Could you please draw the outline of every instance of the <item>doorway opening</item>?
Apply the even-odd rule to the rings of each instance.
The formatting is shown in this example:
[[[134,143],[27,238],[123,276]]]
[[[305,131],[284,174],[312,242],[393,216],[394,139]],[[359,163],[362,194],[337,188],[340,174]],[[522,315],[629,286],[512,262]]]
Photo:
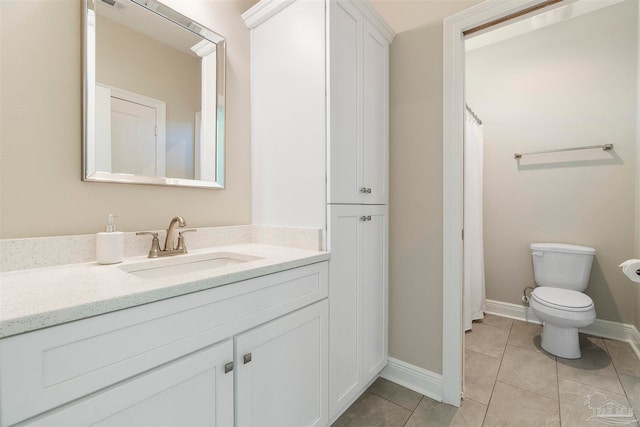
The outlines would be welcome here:
[[[494,127],[499,120],[514,123],[511,110],[527,110],[517,96],[517,90],[546,96],[540,85],[557,86],[563,91],[571,89],[554,77],[544,77],[545,68],[541,66],[531,70],[528,75],[511,88],[511,96],[516,103],[494,115],[498,96],[492,93],[493,104],[487,106],[465,93],[465,66],[467,62],[466,44],[477,43],[483,49],[497,41],[479,43],[480,35],[506,40],[525,37],[522,32],[504,36],[510,31],[505,24],[473,31],[483,25],[513,15],[518,15],[517,24],[526,20],[530,32],[533,25],[539,29],[548,30],[556,23],[567,20],[567,9],[578,9],[579,2],[564,1],[526,15],[521,12],[548,3],[543,1],[521,1],[498,5],[482,3],[445,20],[444,69],[444,237],[443,290],[445,311],[443,317],[443,401],[459,406],[462,389],[464,342],[462,315],[464,259],[461,232],[464,222],[463,196],[465,191],[463,166],[464,144],[463,120],[466,102],[487,127]],[[597,135],[576,123],[572,123],[579,136],[572,142],[557,123],[563,120],[571,121],[567,112],[555,113],[557,122],[550,125],[541,125],[541,113],[525,111],[529,125],[535,126],[533,131],[520,132],[522,137],[510,138],[512,152],[495,160],[500,167],[517,174],[516,179],[535,177],[542,180],[556,178],[560,170],[574,172],[581,170],[584,163],[606,165],[621,161],[614,155],[580,160],[581,164],[576,164],[575,157],[561,159],[562,168],[542,162],[525,164],[514,157],[530,139],[536,143],[552,142],[569,146],[589,145],[579,141]],[[510,191],[504,191],[517,206],[532,207],[526,205],[531,192]],[[525,217],[512,210],[512,218],[516,223],[520,220],[522,229],[534,227]],[[554,98],[554,108],[568,108],[572,96]],[[518,299],[522,296],[522,289],[531,283],[523,283],[514,288]],[[596,100],[589,102],[583,100],[577,108],[588,108],[597,104]],[[496,169],[497,180],[509,181],[508,176]],[[574,83],[587,74],[583,71],[574,73]],[[474,31],[477,37],[466,39],[463,34]],[[506,211],[503,200],[495,205]],[[513,59],[519,50],[515,48],[511,51]],[[556,56],[555,62],[562,62],[563,56]],[[526,254],[522,258],[526,264],[529,259]],[[522,270],[532,269],[530,265],[524,268],[518,267]],[[594,65],[589,72],[598,70]],[[484,59],[485,65],[492,61]],[[465,229],[465,239],[469,236]],[[529,278],[530,272],[524,271]]]

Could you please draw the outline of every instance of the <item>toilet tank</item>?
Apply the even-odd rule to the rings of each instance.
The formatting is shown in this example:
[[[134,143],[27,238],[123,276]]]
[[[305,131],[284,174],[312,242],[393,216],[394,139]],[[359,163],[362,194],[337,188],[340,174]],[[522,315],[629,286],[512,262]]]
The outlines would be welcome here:
[[[587,288],[594,256],[595,256],[595,248],[568,244],[554,243],[532,243],[530,246],[532,257],[535,282],[539,286],[547,286],[573,290],[581,292]]]

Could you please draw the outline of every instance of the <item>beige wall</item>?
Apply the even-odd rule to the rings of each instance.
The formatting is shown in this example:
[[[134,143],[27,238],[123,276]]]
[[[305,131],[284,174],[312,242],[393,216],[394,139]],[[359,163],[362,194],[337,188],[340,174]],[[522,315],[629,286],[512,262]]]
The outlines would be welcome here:
[[[467,53],[467,102],[483,121],[484,138],[484,231],[486,292],[488,299],[520,304],[523,288],[534,284],[529,243],[534,242],[559,242],[593,246],[597,252],[587,293],[594,299],[598,319],[627,323],[634,323],[637,310],[634,300],[635,289],[617,267],[634,253],[636,154],[636,56],[637,0],[628,1]],[[600,144],[614,143],[613,153],[595,150],[523,157],[520,163],[514,160],[513,153]]]
[[[194,179],[194,151],[195,113],[201,110],[201,61],[199,57],[183,52],[102,16],[98,14],[96,26],[96,82],[143,95],[166,102],[166,177]],[[195,34],[193,45],[200,40]]]
[[[197,20],[226,36],[228,41],[227,82],[227,101],[226,190],[211,190],[86,182],[81,181],[81,120],[82,114],[81,81],[81,2],[77,0],[2,0],[0,21],[0,96],[1,145],[0,150],[0,238],[9,238],[94,233],[102,230],[108,213],[117,213],[119,227],[122,231],[166,228],[170,217],[183,214],[191,227],[240,224],[250,223],[250,120],[249,87],[249,34],[240,15],[256,1],[169,0],[165,2],[185,15],[198,16]]]
[[[372,1],[372,4],[398,33],[390,48],[390,305],[389,346],[390,356],[437,373],[442,373],[442,137],[443,102],[442,69],[443,18],[471,6],[480,1]]]

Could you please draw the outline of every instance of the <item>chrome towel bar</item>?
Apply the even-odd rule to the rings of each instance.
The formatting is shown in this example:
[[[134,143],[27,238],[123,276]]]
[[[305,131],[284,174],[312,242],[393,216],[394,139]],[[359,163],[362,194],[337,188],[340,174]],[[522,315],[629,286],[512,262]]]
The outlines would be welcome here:
[[[523,153],[514,153],[514,159],[519,159],[526,155],[542,154],[560,152],[581,150],[594,149],[601,149],[604,151],[608,151],[613,149],[613,144],[602,144],[604,145],[582,146],[583,147],[566,148],[551,150],[539,151],[535,152]]]

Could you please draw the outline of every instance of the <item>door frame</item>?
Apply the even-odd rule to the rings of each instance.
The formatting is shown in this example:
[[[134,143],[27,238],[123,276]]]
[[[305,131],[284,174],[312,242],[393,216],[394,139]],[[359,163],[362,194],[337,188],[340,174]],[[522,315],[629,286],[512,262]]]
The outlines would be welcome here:
[[[455,406],[460,406],[462,393],[464,337],[462,320],[463,237],[463,126],[465,102],[464,89],[465,67],[464,31],[518,12],[545,2],[545,0],[488,0],[444,19],[443,64],[443,330],[442,353],[442,401]]]

